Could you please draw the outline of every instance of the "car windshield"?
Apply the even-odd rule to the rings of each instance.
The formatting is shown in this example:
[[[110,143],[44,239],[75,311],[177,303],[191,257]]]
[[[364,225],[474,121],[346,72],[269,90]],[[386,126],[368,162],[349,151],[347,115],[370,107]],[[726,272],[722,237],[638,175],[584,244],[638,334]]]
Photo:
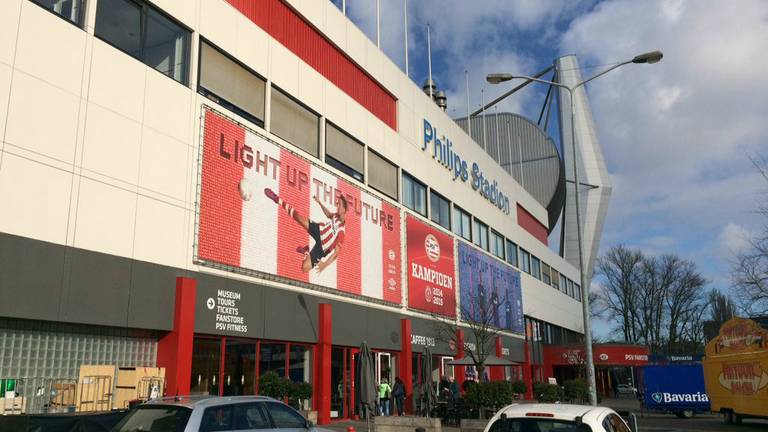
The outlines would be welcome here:
[[[550,431],[565,432],[591,432],[591,428],[588,425],[571,421],[543,418],[508,418],[497,420],[491,427],[489,432],[546,432]]]
[[[112,430],[112,432],[182,432],[186,426],[188,420],[191,414],[190,408],[175,406],[142,406],[127,414]]]

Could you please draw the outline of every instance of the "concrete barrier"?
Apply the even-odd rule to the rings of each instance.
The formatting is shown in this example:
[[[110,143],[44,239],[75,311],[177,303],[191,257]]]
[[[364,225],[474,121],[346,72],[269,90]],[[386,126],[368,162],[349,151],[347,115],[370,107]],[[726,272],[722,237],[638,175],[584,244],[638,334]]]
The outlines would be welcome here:
[[[461,419],[460,424],[460,428],[461,432],[483,432],[488,422],[487,418],[484,420],[472,419]]]
[[[423,428],[425,432],[442,432],[441,420],[437,418],[414,417],[408,416],[376,416],[374,419],[374,432],[413,432],[418,428]]]

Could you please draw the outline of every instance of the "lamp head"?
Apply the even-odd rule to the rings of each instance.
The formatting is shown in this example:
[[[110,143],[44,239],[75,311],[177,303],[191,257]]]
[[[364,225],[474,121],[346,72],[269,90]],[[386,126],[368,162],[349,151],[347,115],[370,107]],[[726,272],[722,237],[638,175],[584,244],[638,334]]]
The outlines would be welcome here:
[[[486,78],[487,82],[491,84],[497,84],[503,82],[508,81],[514,78],[513,75],[506,73],[495,73],[493,74],[488,74]]]
[[[641,64],[645,63],[650,64],[658,63],[663,57],[663,53],[659,50],[645,53],[636,56],[632,59],[632,63]]]

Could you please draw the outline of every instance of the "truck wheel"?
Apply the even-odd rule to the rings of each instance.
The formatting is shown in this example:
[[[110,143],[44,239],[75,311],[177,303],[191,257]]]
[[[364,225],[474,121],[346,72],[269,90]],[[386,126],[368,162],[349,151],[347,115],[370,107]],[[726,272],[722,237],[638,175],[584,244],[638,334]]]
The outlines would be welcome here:
[[[734,423],[733,412],[729,410],[724,412],[723,413],[723,420],[725,424],[729,424],[729,425]]]
[[[688,419],[693,418],[695,414],[693,410],[683,410],[681,411],[676,411],[674,414],[679,418],[684,419]]]
[[[734,424],[738,425],[742,424],[742,416],[737,414],[734,414],[733,416],[733,420]]]

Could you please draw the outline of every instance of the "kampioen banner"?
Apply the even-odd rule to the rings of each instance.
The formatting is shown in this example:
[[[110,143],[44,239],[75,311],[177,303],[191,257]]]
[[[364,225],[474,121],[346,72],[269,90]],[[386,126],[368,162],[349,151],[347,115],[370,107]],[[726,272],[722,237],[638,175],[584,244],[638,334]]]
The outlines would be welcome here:
[[[205,109],[197,240],[196,261],[204,265],[229,268],[234,271],[267,273],[390,302],[401,304],[400,259],[400,216],[397,208],[369,194],[237,123],[209,109]]]
[[[409,307],[433,313],[451,317],[456,317],[456,301],[453,238],[412,217],[408,217],[406,221],[407,227],[408,289],[408,301]]]
[[[465,320],[489,324],[496,327],[510,330],[517,333],[523,334],[523,314],[520,275],[518,271],[473,247],[463,242],[458,242],[458,267],[461,307],[461,315]]]

